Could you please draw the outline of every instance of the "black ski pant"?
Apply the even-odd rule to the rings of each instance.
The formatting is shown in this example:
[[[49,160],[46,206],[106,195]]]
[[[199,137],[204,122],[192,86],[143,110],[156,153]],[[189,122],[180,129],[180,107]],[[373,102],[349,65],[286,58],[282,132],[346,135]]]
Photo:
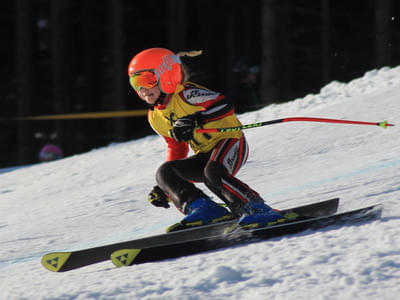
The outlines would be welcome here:
[[[260,198],[259,194],[234,176],[245,163],[248,156],[248,146],[245,137],[238,139],[227,139],[220,141],[214,149],[207,153],[201,153],[179,160],[168,161],[161,165],[157,171],[156,176],[157,185],[167,194],[174,203],[177,208],[184,212],[186,205],[205,195],[202,190],[196,187],[194,182],[199,182],[203,183],[216,195],[225,202],[235,215],[241,215],[241,207],[249,201],[264,201]]]

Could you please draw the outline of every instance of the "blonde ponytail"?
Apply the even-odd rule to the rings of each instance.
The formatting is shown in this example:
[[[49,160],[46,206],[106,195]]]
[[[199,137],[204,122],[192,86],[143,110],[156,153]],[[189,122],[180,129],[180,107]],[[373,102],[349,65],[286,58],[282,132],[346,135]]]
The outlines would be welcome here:
[[[190,51],[181,51],[176,54],[180,57],[188,56],[186,57],[194,57],[198,56],[202,54],[202,50],[192,50]]]

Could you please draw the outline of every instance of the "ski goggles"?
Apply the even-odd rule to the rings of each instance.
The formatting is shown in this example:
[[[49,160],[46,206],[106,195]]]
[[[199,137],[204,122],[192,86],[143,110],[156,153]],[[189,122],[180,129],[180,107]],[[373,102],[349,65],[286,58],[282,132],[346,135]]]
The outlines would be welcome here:
[[[137,92],[141,89],[139,88],[144,88],[149,89],[155,87],[158,83],[158,78],[156,74],[152,71],[141,71],[143,72],[136,73],[131,76],[129,80],[131,85]]]

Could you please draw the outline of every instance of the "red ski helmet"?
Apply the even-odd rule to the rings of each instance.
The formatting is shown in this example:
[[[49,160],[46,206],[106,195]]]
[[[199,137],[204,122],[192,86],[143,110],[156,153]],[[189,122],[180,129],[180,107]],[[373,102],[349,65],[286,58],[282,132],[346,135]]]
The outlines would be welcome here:
[[[129,65],[128,72],[129,78],[133,79],[134,75],[139,74],[142,72],[149,71],[153,73],[156,77],[158,86],[162,92],[169,94],[173,93],[178,85],[182,80],[182,67],[180,58],[170,50],[163,48],[151,48],[141,52],[134,56]],[[131,81],[132,86],[137,90],[132,81]],[[147,72],[146,77],[149,77]]]

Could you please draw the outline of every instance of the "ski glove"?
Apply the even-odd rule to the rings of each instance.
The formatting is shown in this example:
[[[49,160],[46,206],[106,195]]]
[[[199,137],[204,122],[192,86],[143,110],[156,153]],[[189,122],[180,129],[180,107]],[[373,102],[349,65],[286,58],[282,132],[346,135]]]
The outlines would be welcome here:
[[[179,142],[184,141],[188,141],[193,139],[194,132],[195,128],[200,127],[202,120],[201,114],[200,112],[185,116],[176,120],[173,127],[170,131],[169,133],[172,138]]]
[[[170,207],[169,202],[168,204],[169,200],[168,197],[164,192],[159,186],[154,186],[151,192],[149,193],[148,197],[148,201],[153,205],[157,207],[161,207],[168,208]]]

